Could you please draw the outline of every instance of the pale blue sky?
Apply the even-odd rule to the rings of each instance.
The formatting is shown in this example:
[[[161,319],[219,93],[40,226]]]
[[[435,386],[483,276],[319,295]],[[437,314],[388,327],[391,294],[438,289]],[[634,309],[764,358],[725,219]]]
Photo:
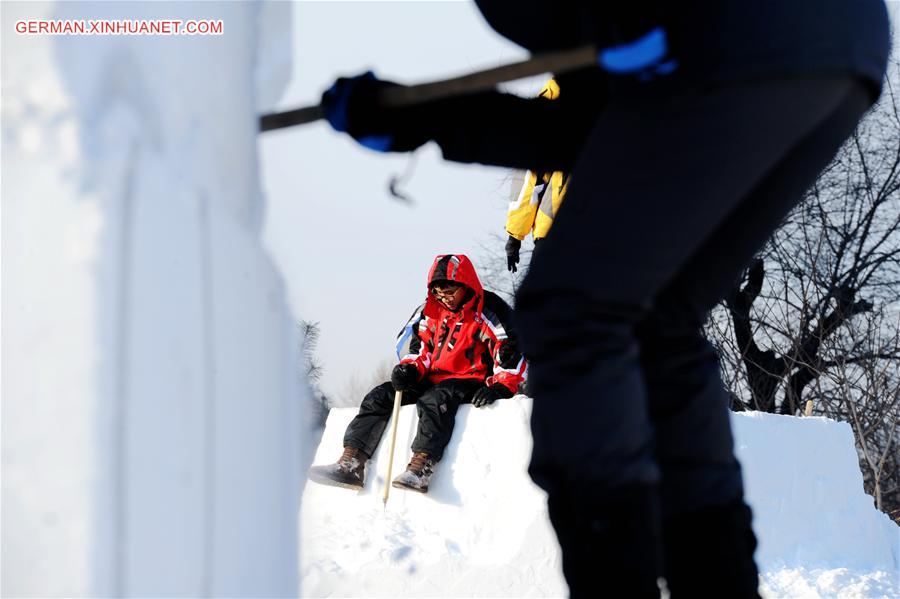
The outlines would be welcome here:
[[[264,136],[260,145],[264,189],[269,197],[264,237],[287,281],[290,303],[297,317],[320,323],[322,334],[317,353],[325,369],[322,385],[326,393],[339,394],[350,376],[365,378],[380,362],[392,356],[394,337],[425,293],[425,276],[436,253],[464,252],[479,266],[492,234],[502,234],[509,187],[508,170],[443,162],[439,149],[432,145],[418,151],[413,178],[403,187],[417,202],[411,207],[389,198],[386,191],[390,177],[408,167],[409,155],[381,155],[364,149],[322,122]],[[523,59],[528,55],[489,29],[472,2],[302,2],[294,5],[294,77],[280,105],[284,108],[317,103],[321,92],[338,76],[373,68],[379,76],[407,83],[433,80]],[[542,77],[519,84],[521,93],[537,93]],[[501,254],[502,240],[492,243]]]
[[[324,367],[323,388],[328,394],[340,394],[350,377],[368,378],[368,373],[392,356],[394,336],[423,296],[425,275],[436,253],[467,253],[480,269],[485,245],[502,254],[502,241],[490,237],[502,234],[509,188],[508,170],[444,162],[433,144],[418,151],[415,172],[404,188],[417,202],[412,208],[388,197],[386,190],[390,177],[407,169],[409,155],[381,155],[364,149],[321,122],[261,137],[261,166],[268,207],[264,237],[285,277],[291,305],[297,318],[320,322],[322,334],[317,353]],[[471,1],[417,1],[403,2],[299,2],[294,4],[293,79],[280,104],[282,109],[317,103],[321,93],[338,75],[352,75],[371,68],[380,76],[405,83],[429,81],[524,59],[527,53],[490,30]],[[538,92],[544,76],[515,84],[516,93],[530,95]],[[900,14],[900,0],[886,2],[895,25]]]

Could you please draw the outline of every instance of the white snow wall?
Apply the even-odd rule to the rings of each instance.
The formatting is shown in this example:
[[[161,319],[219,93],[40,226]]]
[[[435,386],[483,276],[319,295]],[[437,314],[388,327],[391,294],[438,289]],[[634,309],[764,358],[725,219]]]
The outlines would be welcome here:
[[[296,596],[300,412],[294,358],[293,327],[280,277],[259,241],[264,206],[257,171],[257,112],[282,91],[288,77],[290,5],[286,3],[4,3],[2,16],[3,132],[2,179],[2,596]],[[15,34],[15,20],[38,19],[222,19],[224,36],[27,36]]]
[[[561,571],[559,548],[547,515],[545,495],[526,475],[531,449],[529,425],[531,398],[519,396],[479,409],[461,405],[451,441],[425,495],[393,489],[386,509],[382,502],[388,443],[383,441],[367,467],[365,490],[357,492],[306,482],[301,513],[301,579],[305,596],[392,597],[562,597],[568,593]],[[754,510],[754,527],[760,543],[756,554],[766,597],[866,596],[896,596],[900,579],[900,531],[864,492],[850,425],[821,418],[798,418],[758,413],[731,414],[737,455],[743,466],[747,501]],[[314,463],[331,463],[340,455],[344,429],[357,412],[356,408],[332,409]],[[405,406],[399,415],[394,474],[406,467],[417,422],[415,406]],[[788,587],[786,582],[808,579],[806,586]],[[834,591],[836,580],[848,588],[846,594]]]

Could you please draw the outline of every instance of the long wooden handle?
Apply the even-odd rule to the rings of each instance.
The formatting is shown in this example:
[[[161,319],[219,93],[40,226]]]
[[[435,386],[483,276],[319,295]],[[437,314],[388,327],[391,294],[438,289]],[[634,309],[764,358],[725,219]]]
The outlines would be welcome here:
[[[551,72],[560,73],[596,64],[597,52],[595,46],[585,46],[579,48],[552,52],[536,56],[527,60],[488,69],[453,78],[409,86],[401,86],[385,89],[378,99],[379,104],[390,107],[401,107],[490,89],[500,83]],[[312,122],[324,117],[324,111],[320,104],[277,113],[264,114],[260,118],[260,131],[264,132]]]
[[[392,423],[390,437],[389,451],[387,464],[383,502],[385,506],[388,500],[391,486],[392,465],[395,449],[396,437],[399,415],[402,399],[402,391],[396,391],[395,396],[392,414]]]

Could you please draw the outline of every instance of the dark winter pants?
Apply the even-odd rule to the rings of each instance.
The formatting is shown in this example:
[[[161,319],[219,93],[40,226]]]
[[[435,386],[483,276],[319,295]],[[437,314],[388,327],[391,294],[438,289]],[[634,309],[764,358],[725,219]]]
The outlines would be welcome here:
[[[517,295],[517,316],[525,352],[530,358],[530,389],[534,397],[532,478],[549,493],[550,515],[562,546],[564,569],[573,596],[657,596],[656,577],[664,575],[674,596],[755,596],[756,578],[749,510],[744,506],[741,473],[733,452],[726,397],[714,350],[699,332],[708,310],[736,283],[742,270],[849,135],[870,101],[861,85],[848,77],[809,78],[748,83],[700,91],[647,88],[613,100],[595,126],[572,173],[568,194]]]
[[[449,379],[431,386],[425,386],[413,391],[405,391],[402,398],[402,405],[416,404],[418,415],[417,433],[411,447],[413,452],[425,452],[436,461],[440,460],[453,432],[456,413],[460,404],[469,402],[477,389],[483,385],[483,381],[468,379]],[[372,456],[377,448],[392,411],[395,393],[390,381],[373,388],[365,397],[356,416],[348,426],[344,438],[344,446],[354,447]]]

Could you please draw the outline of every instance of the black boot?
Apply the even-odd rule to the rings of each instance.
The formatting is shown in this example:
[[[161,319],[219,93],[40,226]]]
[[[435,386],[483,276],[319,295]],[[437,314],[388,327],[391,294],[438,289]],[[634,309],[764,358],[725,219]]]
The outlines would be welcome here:
[[[317,483],[357,490],[362,490],[364,486],[364,472],[368,456],[362,451],[352,447],[345,447],[342,455],[336,463],[322,466],[315,466],[309,469],[308,478]]]
[[[609,597],[613,599],[628,598],[659,598],[658,579],[662,577],[660,519],[656,487],[647,485],[634,485],[611,491],[592,488],[588,482],[549,491],[548,502],[549,514],[562,549],[563,569],[572,599]]]
[[[427,493],[430,479],[433,474],[436,462],[430,459],[427,453],[420,452],[413,454],[407,469],[392,481],[392,487],[415,491],[422,493]]]
[[[668,517],[664,521],[664,540],[666,580],[673,599],[683,598],[726,597],[730,599],[759,599],[758,572],[753,557],[757,542],[751,526],[752,516],[750,509],[740,499],[726,505],[706,507],[700,510]]]

